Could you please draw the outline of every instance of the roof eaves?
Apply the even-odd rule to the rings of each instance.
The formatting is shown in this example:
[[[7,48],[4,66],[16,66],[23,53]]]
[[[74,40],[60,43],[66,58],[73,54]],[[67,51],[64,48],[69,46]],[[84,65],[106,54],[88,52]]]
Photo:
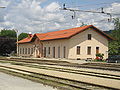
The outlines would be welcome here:
[[[46,41],[55,40],[66,39],[71,38],[69,37],[66,37],[62,38],[58,38],[52,39],[40,40],[42,41]]]
[[[31,41],[27,42],[18,42],[18,44],[30,43],[29,42]],[[17,42],[16,41],[16,43],[17,43]]]

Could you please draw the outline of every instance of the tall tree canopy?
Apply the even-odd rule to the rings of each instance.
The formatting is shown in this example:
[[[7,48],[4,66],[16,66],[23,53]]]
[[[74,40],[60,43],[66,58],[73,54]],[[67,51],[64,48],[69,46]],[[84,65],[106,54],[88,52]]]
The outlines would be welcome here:
[[[28,35],[27,33],[22,33],[18,36],[18,40],[21,40],[29,36]]]
[[[17,34],[15,30],[11,30],[3,29],[2,31],[1,29],[0,36],[3,36],[16,39],[17,38]],[[18,40],[21,40],[29,36],[28,35],[27,33],[22,33],[18,36]]]
[[[109,54],[112,55],[120,55],[120,19],[119,18],[115,18],[117,19],[114,19],[114,31],[113,29],[110,35],[116,40],[109,42]]]
[[[1,29],[0,36],[6,36],[10,38],[16,38],[16,34],[15,30],[9,30],[3,29],[2,31]]]

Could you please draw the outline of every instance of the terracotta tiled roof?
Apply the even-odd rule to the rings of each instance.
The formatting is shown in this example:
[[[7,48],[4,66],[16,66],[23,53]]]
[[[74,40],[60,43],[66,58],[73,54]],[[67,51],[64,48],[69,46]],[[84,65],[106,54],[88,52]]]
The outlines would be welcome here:
[[[33,37],[33,35],[30,36],[32,37],[28,37],[17,42],[18,43],[26,43],[31,41]]]
[[[86,26],[80,27],[68,29],[67,30],[63,30],[51,32],[39,34],[36,34],[36,35],[39,39],[43,41],[47,40],[51,40],[60,39],[69,38],[74,35],[90,27],[92,25],[88,25]]]
[[[45,33],[38,33],[34,34],[33,38],[35,36],[36,36],[42,41],[51,40],[62,39],[69,38],[85,30],[89,28],[94,28],[96,32],[100,33],[102,35],[106,38],[110,40],[113,39],[106,34],[98,29],[92,25],[87,25],[85,26],[74,28],[63,30],[51,32]],[[33,39],[31,37],[30,39],[26,38],[27,39],[24,39],[18,42],[18,43],[22,43],[29,42]]]

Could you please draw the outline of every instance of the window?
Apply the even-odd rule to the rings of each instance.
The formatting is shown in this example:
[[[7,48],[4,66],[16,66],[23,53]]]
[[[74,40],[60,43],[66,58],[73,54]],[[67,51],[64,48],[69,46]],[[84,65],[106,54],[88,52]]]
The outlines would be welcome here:
[[[21,47],[20,49],[20,55],[21,53]]]
[[[33,51],[34,53],[36,51],[34,46]]]
[[[24,47],[23,49],[23,53],[21,54],[24,54]]]
[[[91,34],[88,34],[88,40],[91,40],[92,36]]]
[[[60,58],[60,45],[58,48],[58,58]]]
[[[44,57],[46,57],[46,47],[44,47]]]
[[[99,47],[96,47],[96,54],[100,53],[99,52]]]
[[[25,48],[25,54],[27,54],[27,48]]]
[[[48,49],[48,54],[50,54],[50,46]]]
[[[30,54],[30,48],[28,48],[28,54]]]
[[[55,47],[53,47],[53,58],[55,58]]]
[[[90,55],[91,55],[91,47],[88,47],[87,50],[87,54]]]
[[[80,55],[80,46],[77,46],[77,55]]]
[[[63,57],[66,58],[66,47],[64,45],[63,50],[64,54]]]
[[[31,48],[31,54],[33,54],[33,48]]]

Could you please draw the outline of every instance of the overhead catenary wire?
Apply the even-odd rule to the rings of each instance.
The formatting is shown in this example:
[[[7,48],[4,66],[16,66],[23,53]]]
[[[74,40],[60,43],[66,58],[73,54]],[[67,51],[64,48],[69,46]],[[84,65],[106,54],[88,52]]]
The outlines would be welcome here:
[[[109,22],[112,20],[112,15],[113,14],[104,12],[104,8],[102,6],[101,11],[97,11],[87,10],[83,10],[70,8],[67,8],[65,2],[63,5],[63,9],[62,7],[61,10],[72,11],[73,12],[72,19],[75,19],[76,13],[77,12],[82,12],[95,13],[104,14],[109,15],[108,23]]]

